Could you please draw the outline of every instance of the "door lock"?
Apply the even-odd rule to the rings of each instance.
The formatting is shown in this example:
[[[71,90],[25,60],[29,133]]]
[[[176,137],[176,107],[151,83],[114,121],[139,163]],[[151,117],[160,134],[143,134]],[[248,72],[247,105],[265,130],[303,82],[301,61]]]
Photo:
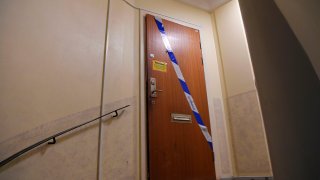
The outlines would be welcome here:
[[[162,90],[156,89],[156,78],[152,78],[151,76],[150,81],[150,93],[152,98],[156,98],[157,97],[157,93],[160,92],[164,91]]]

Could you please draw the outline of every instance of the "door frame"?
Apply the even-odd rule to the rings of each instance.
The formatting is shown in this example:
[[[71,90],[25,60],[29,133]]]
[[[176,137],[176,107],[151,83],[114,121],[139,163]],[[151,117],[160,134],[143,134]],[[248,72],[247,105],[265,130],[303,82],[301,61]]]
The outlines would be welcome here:
[[[140,140],[141,156],[140,154],[141,179],[147,179],[148,167],[148,143],[147,136],[148,138],[147,127],[147,106],[146,77],[146,62],[145,64],[146,56],[146,26],[145,17],[147,13],[151,15],[160,17],[163,19],[188,27],[195,29],[199,31],[201,45],[203,41],[202,29],[201,26],[196,25],[170,17],[145,10],[141,9],[140,12],[140,124],[140,130],[141,132],[140,136]],[[210,101],[211,98],[214,97],[212,92],[208,88],[208,81],[206,77],[209,75],[206,63],[206,58],[203,53],[203,46],[202,44],[201,52],[203,60],[204,72],[204,76],[206,87],[208,106],[210,122],[210,126],[211,134],[213,142],[218,143],[214,140],[217,139],[216,121],[214,121],[215,117],[214,112],[213,100]],[[219,177],[218,173],[220,169],[218,170],[220,162],[217,154],[215,156],[215,167],[216,177]],[[214,148],[215,153],[218,153],[219,153],[217,148]]]

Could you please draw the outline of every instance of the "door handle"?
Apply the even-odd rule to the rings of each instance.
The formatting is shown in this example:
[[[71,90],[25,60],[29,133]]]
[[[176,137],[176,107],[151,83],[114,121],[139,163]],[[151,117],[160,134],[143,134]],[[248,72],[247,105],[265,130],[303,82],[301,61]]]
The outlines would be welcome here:
[[[160,90],[156,89],[151,92],[151,97],[157,97],[157,92],[163,92],[163,90]]]
[[[150,80],[150,90],[151,96],[152,98],[156,98],[157,97],[157,93],[159,92],[163,92],[163,90],[157,89],[156,86],[156,78],[151,77]]]

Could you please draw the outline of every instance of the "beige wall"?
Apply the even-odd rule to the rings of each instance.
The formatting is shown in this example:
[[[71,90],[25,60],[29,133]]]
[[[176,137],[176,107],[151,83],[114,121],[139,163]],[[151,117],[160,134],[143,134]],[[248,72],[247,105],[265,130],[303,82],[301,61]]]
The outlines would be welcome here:
[[[226,93],[225,97],[228,104],[228,128],[230,128],[231,140],[233,146],[234,170],[235,168],[234,176],[272,176],[272,173],[269,158],[268,149],[266,141],[264,128],[257,91],[254,82],[254,75],[252,69],[250,56],[240,10],[239,5],[237,0],[233,0],[218,8],[214,12],[212,16],[215,19],[216,31],[219,47],[221,66],[221,76],[224,78]]]
[[[223,108],[218,108],[216,109],[221,109],[220,113],[216,111],[216,116],[220,114],[223,116],[220,118],[216,117],[217,132],[222,135],[218,135],[219,139],[225,139],[225,140],[221,142],[220,147],[221,145],[221,154],[220,152],[221,160],[221,170],[224,178],[229,178],[233,176],[234,176],[235,171],[233,150],[231,138],[231,132],[229,126],[230,126],[229,117],[230,119],[229,112],[228,101],[228,97],[226,89],[226,82],[225,82],[223,66],[221,58],[221,54],[218,35],[217,30],[215,17],[213,12],[211,15],[212,17],[213,34],[214,34],[215,43],[219,72],[221,85],[223,100],[223,105],[220,100],[215,101],[215,105],[216,104],[222,104],[214,107],[218,107],[223,106]],[[224,148],[227,147],[229,148]],[[228,159],[230,160],[225,160]]]
[[[133,8],[123,1],[117,0],[111,0],[110,3],[108,36],[105,69],[105,73],[103,95],[103,113],[107,113],[114,108],[128,104],[132,106],[124,111],[123,115],[116,119],[109,120],[102,124],[101,134],[100,161],[100,179],[108,179],[112,180],[123,179],[130,179],[134,180],[139,178],[139,108],[139,38],[139,11]],[[109,104],[119,104],[109,106]]]
[[[1,39],[0,40],[0,82],[1,80],[0,93],[1,99],[0,106],[1,128],[0,141],[4,140],[49,121],[83,110],[99,105],[100,101],[99,93],[101,89],[103,47],[105,23],[106,5],[105,1],[88,1],[84,0],[80,1],[46,1],[30,0],[21,2],[16,0],[5,0],[1,1],[0,12]]]
[[[1,159],[2,159],[26,146],[61,130],[99,115],[99,103],[100,105],[105,25],[107,5],[106,1],[102,0],[89,1],[85,0],[74,0],[66,1],[62,0],[50,1],[28,0],[24,1],[12,0],[2,0],[0,4],[0,98],[0,133]],[[6,168],[1,168],[0,179],[92,179],[96,178],[98,141],[98,126],[90,126],[83,129],[81,133],[68,136],[58,140],[58,144],[31,152]]]
[[[236,0],[233,0],[218,8],[214,12],[215,17],[217,26],[217,32],[219,37],[219,41],[221,54],[223,65],[224,76],[226,85],[226,90],[229,97],[253,90],[255,89],[254,81],[254,77],[251,66],[251,61],[248,49],[240,11],[238,3]]]
[[[107,9],[108,1],[52,2],[42,2],[39,7],[39,1],[28,1],[25,6],[12,2],[0,2],[5,6],[2,17],[1,26],[5,31],[1,33],[1,65],[1,71],[4,84],[1,90],[1,97],[8,101],[1,101],[1,114],[5,121],[1,120],[1,134],[4,141],[0,141],[0,152],[1,160],[29,145],[60,131],[99,116],[100,112],[100,103],[102,103],[102,115],[115,109],[127,105],[131,106],[124,111],[119,111],[119,118],[111,118],[111,114],[102,120],[101,127],[96,123],[85,127],[80,130],[58,139],[58,144],[37,149],[31,152],[0,170],[0,179],[96,179],[97,175],[101,179],[139,179],[139,173],[139,73],[139,11],[131,7],[123,1],[111,0],[107,35],[106,60],[103,64]],[[12,18],[20,5],[22,13]],[[26,62],[23,63],[19,56],[23,56]],[[104,80],[102,93],[101,88],[102,80]],[[18,119],[17,115],[25,118]],[[5,140],[6,135],[9,139]]]
[[[320,23],[319,19],[320,15],[319,9],[320,5],[320,1],[316,0],[275,0],[275,2],[282,13],[298,39],[306,52],[320,80],[320,53],[319,49],[320,45]]]

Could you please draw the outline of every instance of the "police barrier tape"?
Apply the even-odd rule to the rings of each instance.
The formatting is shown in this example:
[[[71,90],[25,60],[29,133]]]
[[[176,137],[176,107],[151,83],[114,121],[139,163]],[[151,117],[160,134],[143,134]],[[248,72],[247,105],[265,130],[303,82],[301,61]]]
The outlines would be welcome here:
[[[204,124],[192,97],[190,92],[183,75],[181,71],[176,58],[173,52],[170,44],[165,31],[164,26],[160,17],[155,17],[155,21],[156,23],[161,36],[168,55],[174,68],[176,74],[179,80],[181,86],[183,90],[190,107],[201,130],[203,134],[211,149],[213,151],[213,147],[211,135],[209,134],[208,129]]]

